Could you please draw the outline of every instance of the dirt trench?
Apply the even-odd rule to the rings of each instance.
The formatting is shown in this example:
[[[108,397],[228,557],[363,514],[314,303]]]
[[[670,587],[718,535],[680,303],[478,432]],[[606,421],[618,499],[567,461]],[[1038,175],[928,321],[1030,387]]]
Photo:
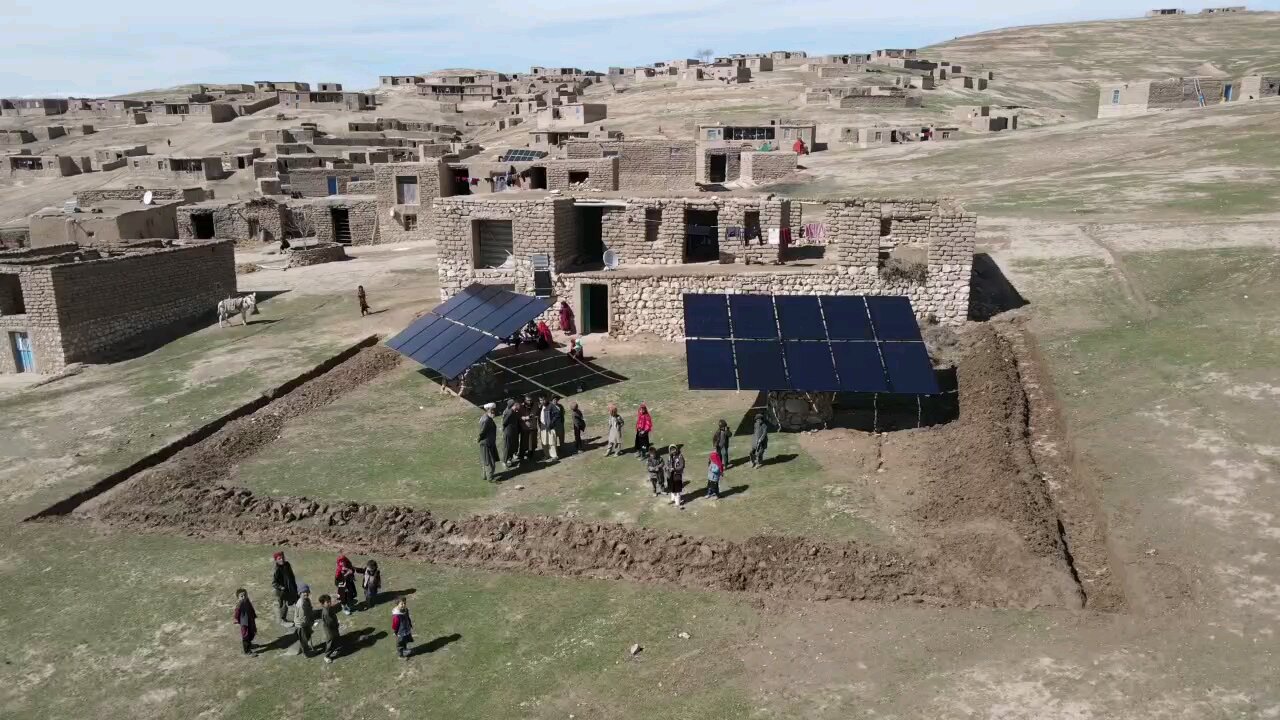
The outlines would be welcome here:
[[[1068,581],[1071,559],[1054,505],[1038,473],[1029,446],[1027,399],[1020,386],[1012,347],[985,325],[966,345],[959,371],[963,403],[972,400],[971,417],[940,428],[911,431],[947,450],[931,455],[929,490],[915,510],[920,522],[951,525],[950,541],[911,546],[822,541],[801,537],[757,536],[741,542],[616,524],[502,514],[447,520],[422,509],[260,495],[229,484],[231,468],[279,437],[285,424],[397,366],[402,358],[383,346],[368,347],[248,414],[236,415],[221,428],[75,508],[70,519],[147,532],[172,533],[229,541],[327,548],[470,568],[672,584],[684,588],[777,593],[786,597],[925,603],[938,606],[1080,607],[1078,587]],[[993,532],[983,532],[993,518],[1001,525]],[[61,516],[72,510],[62,503]]]

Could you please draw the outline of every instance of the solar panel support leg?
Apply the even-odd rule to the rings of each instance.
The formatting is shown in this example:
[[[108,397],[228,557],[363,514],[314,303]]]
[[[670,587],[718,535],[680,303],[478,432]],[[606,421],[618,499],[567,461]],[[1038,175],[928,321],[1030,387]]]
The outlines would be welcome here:
[[[878,423],[878,393],[873,393],[873,432],[879,432]]]

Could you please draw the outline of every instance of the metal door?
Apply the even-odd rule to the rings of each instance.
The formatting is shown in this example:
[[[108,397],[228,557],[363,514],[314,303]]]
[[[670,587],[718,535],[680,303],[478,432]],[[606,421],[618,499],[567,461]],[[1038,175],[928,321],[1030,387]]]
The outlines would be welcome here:
[[[34,352],[28,334],[24,332],[11,332],[11,341],[13,348],[17,372],[35,372]]]
[[[327,189],[329,195],[338,195],[338,178],[334,176],[327,176]]]

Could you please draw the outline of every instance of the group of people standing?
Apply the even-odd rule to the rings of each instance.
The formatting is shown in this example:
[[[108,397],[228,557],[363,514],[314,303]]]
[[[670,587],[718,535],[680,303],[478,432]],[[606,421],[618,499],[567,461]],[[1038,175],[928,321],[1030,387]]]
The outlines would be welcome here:
[[[478,440],[484,477],[487,482],[495,482],[498,461],[508,472],[527,462],[558,461],[563,453],[566,442],[566,422],[572,430],[574,452],[583,450],[583,433],[586,428],[585,418],[577,403],[572,404],[566,419],[566,410],[555,395],[535,398],[527,394],[523,399],[509,399],[499,418],[497,403],[486,403],[479,427]]]
[[[292,628],[298,644],[297,655],[310,658],[314,653],[311,641],[315,624],[318,620],[326,638],[321,648],[326,662],[331,664],[341,653],[342,638],[338,612],[350,615],[360,609],[356,588],[363,587],[365,611],[377,605],[382,585],[382,577],[376,561],[370,559],[362,569],[354,566],[344,553],[338,556],[334,575],[335,595],[321,594],[317,600],[320,607],[318,612],[312,603],[310,585],[298,583],[291,565],[281,551],[273,554],[274,565],[272,583],[276,599],[276,611],[280,625]],[[254,641],[257,631],[256,620],[257,614],[245,588],[236,590],[236,605],[232,619],[239,626],[243,655],[254,657],[258,654]],[[406,600],[401,596],[392,611],[392,632],[397,636],[397,650],[400,656],[407,659],[412,638],[412,625]]]

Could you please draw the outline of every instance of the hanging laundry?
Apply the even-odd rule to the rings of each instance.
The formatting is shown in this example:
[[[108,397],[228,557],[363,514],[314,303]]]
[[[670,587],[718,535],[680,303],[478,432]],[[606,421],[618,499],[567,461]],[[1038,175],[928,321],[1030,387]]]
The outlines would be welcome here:
[[[735,226],[731,226],[726,228],[726,240],[736,240],[742,235],[741,228]]]
[[[825,238],[825,225],[821,223],[809,223],[804,225],[803,229],[803,237],[808,240],[821,240]]]
[[[779,228],[770,228],[768,231],[768,245],[779,245],[781,236]]]
[[[783,227],[780,232],[780,245],[785,248],[791,244],[792,236],[790,227]]]

